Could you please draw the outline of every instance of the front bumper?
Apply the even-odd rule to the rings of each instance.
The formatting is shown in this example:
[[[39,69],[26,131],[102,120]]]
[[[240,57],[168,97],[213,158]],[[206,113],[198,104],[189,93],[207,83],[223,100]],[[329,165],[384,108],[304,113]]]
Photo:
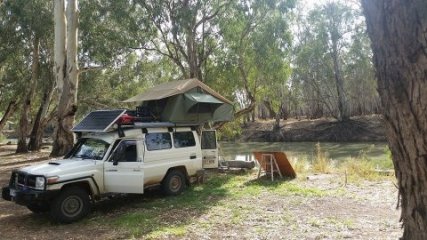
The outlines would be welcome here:
[[[12,201],[20,205],[29,206],[27,205],[33,204],[50,202],[52,199],[58,195],[59,191],[40,191],[29,189],[18,190],[14,188],[8,186],[2,188],[2,198],[8,201]]]

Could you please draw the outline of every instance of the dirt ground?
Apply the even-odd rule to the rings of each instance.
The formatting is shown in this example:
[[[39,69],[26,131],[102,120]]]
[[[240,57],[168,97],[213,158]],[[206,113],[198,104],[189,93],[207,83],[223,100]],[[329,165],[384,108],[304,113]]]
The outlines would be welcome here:
[[[247,196],[227,204],[228,208],[220,208],[220,202],[201,214],[193,214],[187,209],[171,210],[172,212],[158,212],[168,218],[172,216],[178,221],[182,218],[191,219],[191,224],[187,225],[185,235],[175,236],[159,236],[160,239],[397,239],[402,233],[399,222],[399,212],[396,208],[397,200],[397,190],[391,181],[370,182],[368,181],[355,184],[348,184],[343,188],[343,176],[325,175],[314,175],[295,183],[304,187],[315,188],[330,191],[336,190],[336,194],[314,197],[309,197],[302,195],[281,195],[261,194],[255,197]],[[133,237],[122,228],[116,228],[106,223],[115,219],[123,214],[138,211],[136,202],[144,200],[144,197],[132,197],[119,200],[106,200],[95,205],[93,213],[85,220],[72,224],[62,225],[50,222],[48,216],[33,214],[26,208],[4,200],[0,199],[0,239],[127,239]],[[0,186],[7,184],[12,169],[47,160],[48,152],[33,153],[17,155],[13,154],[14,146],[0,146]],[[243,220],[233,222],[232,217],[236,208],[242,215]]]

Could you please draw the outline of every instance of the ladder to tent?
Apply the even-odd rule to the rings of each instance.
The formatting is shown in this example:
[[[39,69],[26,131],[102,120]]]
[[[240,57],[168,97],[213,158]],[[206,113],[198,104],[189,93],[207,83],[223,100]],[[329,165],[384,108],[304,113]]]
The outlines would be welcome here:
[[[274,181],[274,174],[277,173],[283,180],[283,177],[278,165],[275,157],[274,154],[268,153],[263,153],[259,162],[260,166],[259,165],[258,176],[259,179],[261,174],[263,171],[266,175],[270,175],[271,177],[271,181]]]

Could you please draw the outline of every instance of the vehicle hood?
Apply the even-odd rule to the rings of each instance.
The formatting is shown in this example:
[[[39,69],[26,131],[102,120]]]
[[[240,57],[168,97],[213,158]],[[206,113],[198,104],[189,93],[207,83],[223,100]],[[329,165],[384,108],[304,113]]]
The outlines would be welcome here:
[[[101,166],[101,161],[94,160],[88,159],[83,160],[80,158],[73,158],[69,159],[63,159],[50,161],[46,163],[36,165],[28,166],[18,170],[24,172],[34,175],[42,175],[48,177],[54,176],[58,176],[62,177],[66,175],[74,174],[79,173],[83,174],[84,173],[92,172]]]

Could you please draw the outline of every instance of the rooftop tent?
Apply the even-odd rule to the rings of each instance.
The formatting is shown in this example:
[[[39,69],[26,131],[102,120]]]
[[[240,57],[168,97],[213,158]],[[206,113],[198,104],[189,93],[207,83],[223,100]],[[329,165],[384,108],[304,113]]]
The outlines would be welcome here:
[[[195,78],[194,79],[183,80],[161,84],[150,89],[143,93],[126,100],[123,102],[137,102],[146,108],[161,121],[167,121],[177,123],[201,123],[210,121],[212,122],[229,121],[233,119],[234,110],[232,102],[228,100]]]

